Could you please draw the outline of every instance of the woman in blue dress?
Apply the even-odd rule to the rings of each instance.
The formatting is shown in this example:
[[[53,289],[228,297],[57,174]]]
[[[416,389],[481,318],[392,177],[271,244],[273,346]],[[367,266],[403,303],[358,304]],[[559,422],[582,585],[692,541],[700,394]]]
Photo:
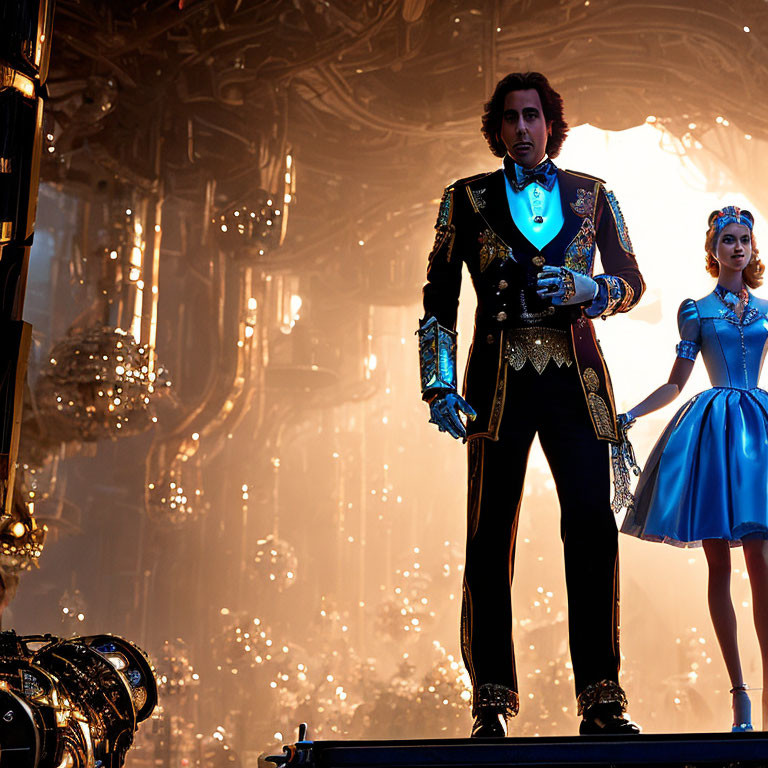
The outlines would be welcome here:
[[[685,299],[678,312],[678,322],[681,338],[669,380],[620,418],[628,423],[672,402],[686,384],[700,350],[713,388],[694,396],[676,413],[654,447],[636,489],[634,506],[628,512],[621,531],[644,539],[686,547],[703,545],[708,565],[708,606],[732,687],[733,731],[752,731],[749,695],[743,680],[737,639],[736,618],[730,594],[731,561],[730,547],[742,545],[752,592],[754,619],[761,652],[763,671],[763,728],[768,727],[768,463],[768,393],[757,386],[768,343],[768,302],[751,294],[748,289],[761,285],[764,268],[755,246],[752,214],[730,205],[711,214],[705,243],[707,271],[719,280],[712,293],[700,300]]]

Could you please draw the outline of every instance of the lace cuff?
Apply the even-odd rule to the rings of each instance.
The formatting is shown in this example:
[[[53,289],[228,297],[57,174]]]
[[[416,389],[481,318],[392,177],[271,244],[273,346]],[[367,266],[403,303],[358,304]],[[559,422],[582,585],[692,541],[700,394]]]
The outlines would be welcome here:
[[[676,346],[676,353],[677,357],[693,361],[695,361],[700,349],[699,343],[689,340],[681,340]]]

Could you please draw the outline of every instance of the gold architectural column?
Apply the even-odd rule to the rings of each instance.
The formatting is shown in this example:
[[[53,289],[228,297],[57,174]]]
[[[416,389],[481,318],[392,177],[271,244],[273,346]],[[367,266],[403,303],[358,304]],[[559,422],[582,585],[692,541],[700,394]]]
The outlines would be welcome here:
[[[22,321],[29,257],[35,222],[43,125],[44,86],[47,74],[54,0],[22,0],[17,3],[3,3],[0,12],[0,145],[0,504],[0,534],[13,513],[13,490],[21,420],[21,402],[32,326]]]

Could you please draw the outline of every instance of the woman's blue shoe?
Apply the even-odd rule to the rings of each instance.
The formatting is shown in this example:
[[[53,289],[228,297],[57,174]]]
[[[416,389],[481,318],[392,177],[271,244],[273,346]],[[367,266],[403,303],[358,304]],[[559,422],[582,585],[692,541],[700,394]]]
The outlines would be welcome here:
[[[733,696],[733,704],[734,723],[732,726],[732,732],[737,733],[750,732],[754,730],[751,721],[751,703],[747,691],[747,686],[743,684],[733,688],[730,692]]]

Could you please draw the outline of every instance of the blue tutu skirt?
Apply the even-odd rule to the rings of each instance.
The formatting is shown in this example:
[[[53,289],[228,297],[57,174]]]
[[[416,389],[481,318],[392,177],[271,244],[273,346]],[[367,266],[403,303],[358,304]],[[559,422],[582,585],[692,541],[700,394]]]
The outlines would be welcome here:
[[[699,546],[702,539],[725,539],[738,546],[745,537],[768,537],[768,392],[758,388],[747,390],[716,387],[696,395],[677,412],[652,450],[635,492],[635,506],[627,513],[621,531],[646,540],[664,542],[678,546]]]

